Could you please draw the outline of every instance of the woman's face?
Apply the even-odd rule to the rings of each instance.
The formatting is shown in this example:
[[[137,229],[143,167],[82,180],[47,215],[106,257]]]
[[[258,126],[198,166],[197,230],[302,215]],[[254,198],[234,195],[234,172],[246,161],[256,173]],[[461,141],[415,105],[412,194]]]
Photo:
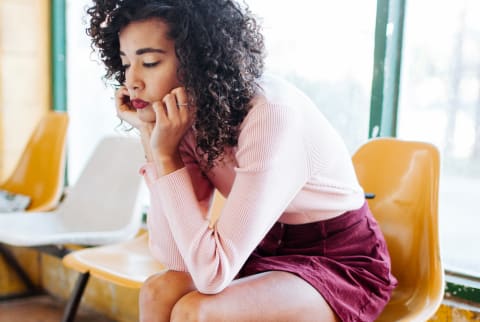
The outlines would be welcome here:
[[[142,121],[149,122],[155,122],[155,114],[151,104],[156,101],[160,101],[173,89],[181,85],[177,77],[178,60],[175,53],[174,41],[167,37],[169,29],[167,24],[159,19],[153,18],[144,21],[132,22],[121,30],[119,34],[120,52],[121,60],[125,70],[125,86],[127,87],[132,104],[137,110],[137,114]]]

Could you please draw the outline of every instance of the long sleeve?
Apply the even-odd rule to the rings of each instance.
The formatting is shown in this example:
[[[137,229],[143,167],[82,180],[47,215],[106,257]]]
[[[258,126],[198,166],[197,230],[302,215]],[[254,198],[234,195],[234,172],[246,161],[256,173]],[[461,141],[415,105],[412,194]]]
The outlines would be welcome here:
[[[171,270],[182,271],[188,271],[187,267],[179,251],[169,226],[164,209],[155,189],[152,189],[152,185],[158,178],[155,167],[153,163],[148,163],[140,169],[140,173],[144,176],[147,186],[150,191],[150,207],[147,219],[147,224],[149,231],[149,247],[153,256]],[[199,205],[200,212],[205,219],[213,192],[211,184],[203,175],[193,158],[187,154],[183,154],[183,158],[185,165],[185,169],[188,169],[189,175],[192,179],[193,184],[197,187],[196,192],[196,201]]]
[[[307,159],[299,115],[289,108],[279,105],[259,105],[250,111],[243,123],[235,156],[238,164],[235,170],[235,179],[219,219],[214,227],[209,227],[209,221],[205,214],[205,209],[196,194],[196,184],[186,167],[152,181],[151,188],[152,197],[159,201],[170,230],[173,239],[188,271],[191,275],[198,290],[204,293],[218,293],[230,283],[250,254],[281,215],[307,180]]]

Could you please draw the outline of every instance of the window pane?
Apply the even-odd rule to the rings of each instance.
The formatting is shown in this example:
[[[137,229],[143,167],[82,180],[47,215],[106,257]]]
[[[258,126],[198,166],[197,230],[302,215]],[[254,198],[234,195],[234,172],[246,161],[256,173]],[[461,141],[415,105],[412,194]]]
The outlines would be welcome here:
[[[248,0],[251,10],[259,17],[266,38],[268,70],[281,75],[292,81],[316,102],[326,116],[340,132],[346,141],[351,152],[367,139],[368,128],[375,20],[376,0],[359,1],[353,0],[325,1],[297,0],[294,7],[291,2],[274,0]],[[74,182],[98,140],[103,135],[124,133],[116,128],[119,123],[115,115],[112,89],[105,86],[101,77],[104,73],[103,66],[97,64],[98,58],[91,51],[89,40],[85,33],[85,7],[91,4],[91,0],[67,0],[68,108],[71,118],[69,140],[69,167],[70,181]]]
[[[478,212],[478,201],[480,197],[480,22],[477,15],[480,11],[480,2],[476,0],[451,0],[445,1],[426,0],[422,1],[407,1],[404,41],[403,66],[401,89],[398,137],[432,142],[440,149],[442,165],[440,184],[440,229],[442,254],[446,268],[473,275],[480,276],[480,257],[478,257],[480,216]]]
[[[294,5],[289,1],[267,0],[247,0],[250,10],[258,16],[263,27],[267,50],[267,69],[288,79],[314,100],[319,108],[340,132],[352,152],[367,139],[370,105],[370,101],[376,6],[376,0],[357,1],[353,0],[340,0],[336,1],[324,0],[297,0]]]
[[[92,50],[90,46],[90,41],[85,32],[86,26],[85,15],[86,6],[92,5],[92,0],[67,0],[67,78],[68,82],[67,87],[68,112],[70,116],[68,147],[68,175],[70,185],[74,183],[99,140],[106,135],[119,135],[124,132],[117,128],[120,123],[116,116],[112,88],[106,86],[102,78],[104,74],[104,67],[100,65],[96,54],[92,54]]]

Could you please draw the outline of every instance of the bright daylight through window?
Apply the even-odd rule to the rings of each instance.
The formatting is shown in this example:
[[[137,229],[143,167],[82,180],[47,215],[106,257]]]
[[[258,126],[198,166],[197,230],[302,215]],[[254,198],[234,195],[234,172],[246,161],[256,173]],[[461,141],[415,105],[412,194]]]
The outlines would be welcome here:
[[[424,1],[407,1],[405,24],[402,80],[400,90],[399,137],[432,142],[440,149],[442,165],[440,183],[440,203],[439,207],[441,244],[442,255],[446,269],[469,275],[480,276],[480,257],[477,252],[480,245],[478,203],[480,199],[480,22],[477,15],[480,11],[480,2],[475,0],[456,0],[442,1],[426,0]],[[431,14],[434,7],[436,14]]]

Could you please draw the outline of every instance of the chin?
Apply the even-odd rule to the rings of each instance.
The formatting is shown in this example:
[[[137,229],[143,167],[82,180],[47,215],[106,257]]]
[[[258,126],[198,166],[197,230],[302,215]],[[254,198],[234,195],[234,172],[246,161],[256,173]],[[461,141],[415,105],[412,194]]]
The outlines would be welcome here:
[[[137,113],[140,120],[144,122],[153,123],[156,121],[156,117],[155,113],[152,109],[146,108],[147,109],[137,110]]]

